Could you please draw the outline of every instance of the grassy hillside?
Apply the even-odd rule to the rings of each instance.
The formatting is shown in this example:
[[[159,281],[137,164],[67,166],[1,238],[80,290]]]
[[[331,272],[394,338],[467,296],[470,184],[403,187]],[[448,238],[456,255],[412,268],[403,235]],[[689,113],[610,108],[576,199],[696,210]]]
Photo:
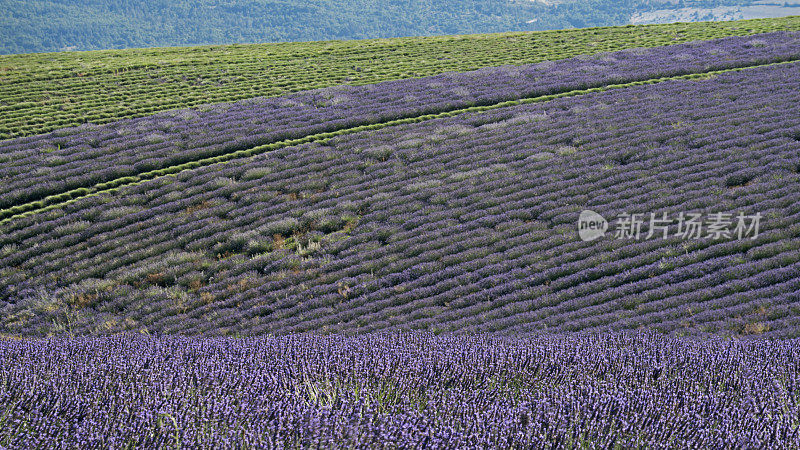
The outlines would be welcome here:
[[[86,123],[108,123],[124,118],[147,116],[159,111],[262,96],[271,97],[293,92],[344,84],[358,85],[508,64],[525,64],[636,47],[650,47],[728,36],[800,29],[800,17],[734,22],[680,24],[601,28],[542,32],[350,41],[149,49],[0,56],[0,139],[32,135]]]

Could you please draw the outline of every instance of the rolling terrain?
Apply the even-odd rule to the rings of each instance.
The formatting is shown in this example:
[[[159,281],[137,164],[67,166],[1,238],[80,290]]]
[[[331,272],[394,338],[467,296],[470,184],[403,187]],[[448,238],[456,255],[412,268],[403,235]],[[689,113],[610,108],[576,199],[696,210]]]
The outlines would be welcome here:
[[[732,36],[779,31],[800,30],[800,17],[714,23],[619,27],[522,33],[387,39],[344,42],[322,42],[216,46],[108,51],[52,53],[0,56],[0,139],[34,135],[87,123],[102,124],[125,118],[148,116],[160,111],[252,98],[280,96],[294,92],[346,84],[359,85],[452,72],[469,71],[491,66],[528,64],[635,47],[650,47]]]
[[[0,181],[0,446],[18,448],[61,442],[66,447],[369,447],[706,448],[792,448],[800,446],[798,385],[800,364],[800,21],[790,18],[710,24],[685,24],[461,37],[78,53],[0,57],[1,108]],[[605,227],[587,239],[582,223],[587,214]]]
[[[0,54],[64,51],[272,42],[320,41],[490,33],[514,31],[535,31],[622,25],[644,20],[667,22],[782,17],[798,13],[791,2],[772,0],[531,0],[519,1],[473,0],[467,2],[455,0],[352,0],[345,2],[330,0],[301,1],[295,0],[31,0],[0,0],[0,7],[5,13],[0,19]]]
[[[676,333],[794,333],[792,300],[797,294],[796,201],[798,125],[796,77],[800,54],[799,33],[775,33],[620,52],[525,66],[512,66],[356,87],[345,87],[177,112],[5,141],[1,254],[3,295],[2,333],[14,335],[89,334],[134,331],[219,335],[311,331],[363,332],[395,328],[449,331],[566,331],[652,327]],[[588,208],[611,218],[623,213],[708,212],[715,206],[728,215],[757,212],[765,216],[760,235],[752,239],[671,237],[667,239],[610,239],[582,243],[574,232],[578,213]],[[758,123],[744,135],[737,123]]]

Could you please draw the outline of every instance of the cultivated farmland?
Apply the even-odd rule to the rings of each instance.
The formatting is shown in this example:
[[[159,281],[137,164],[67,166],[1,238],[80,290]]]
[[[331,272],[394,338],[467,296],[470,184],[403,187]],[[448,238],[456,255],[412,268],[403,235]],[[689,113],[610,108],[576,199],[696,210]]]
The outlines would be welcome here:
[[[551,336],[530,339],[433,335],[316,336],[296,336],[211,340],[141,337],[0,343],[0,357],[7,382],[0,398],[15,401],[0,423],[5,446],[46,447],[55,441],[91,447],[342,447],[379,448],[401,446],[429,448],[642,448],[674,448],[697,442],[713,448],[790,447],[797,442],[797,344],[793,342],[763,342],[687,341],[655,335]]]
[[[365,41],[297,43],[58,53],[0,56],[0,139],[31,135],[86,123],[107,123],[123,118],[146,116],[158,111],[265,96],[277,96],[299,91],[345,84],[365,84],[508,64],[525,64],[635,47],[650,47],[732,36],[800,29],[800,17],[762,19],[734,22],[618,27],[543,32],[369,40]]]
[[[9,122],[0,149],[0,331],[0,402],[0,446],[44,445],[54,439],[72,446],[273,446],[588,447],[700,447],[729,448],[799,446],[797,384],[800,356],[800,38],[797,18],[775,20],[416,40],[329,44],[330,51],[381,52],[396,44],[410,53],[378,63],[371,74],[344,80],[351,69],[314,71],[315,81],[286,66],[288,81],[261,85],[239,52],[297,52],[297,45],[212,49],[204,63],[181,62],[209,74],[217,56],[244,78],[194,99],[195,89],[164,79],[175,90],[146,108],[115,109],[117,89],[104,92],[108,110],[75,127],[73,112],[93,108],[90,98],[78,96],[63,118],[39,108],[3,95],[25,121]],[[141,52],[30,56],[29,64],[51,57],[52,71],[26,70],[30,86],[62,79],[88,90],[112,76],[113,57],[145,58]],[[587,211],[618,226],[588,240],[578,232],[579,219]],[[99,71],[83,84],[59,71],[72,69],[88,54]],[[437,46],[472,49],[458,62],[424,56]],[[157,85],[134,81],[131,105],[151,101]],[[312,62],[343,64],[346,59],[316,53],[323,44],[305,44]],[[201,49],[163,51],[176,61]],[[498,45],[496,56],[481,60],[482,49]],[[529,40],[552,43],[548,50],[529,46]]]

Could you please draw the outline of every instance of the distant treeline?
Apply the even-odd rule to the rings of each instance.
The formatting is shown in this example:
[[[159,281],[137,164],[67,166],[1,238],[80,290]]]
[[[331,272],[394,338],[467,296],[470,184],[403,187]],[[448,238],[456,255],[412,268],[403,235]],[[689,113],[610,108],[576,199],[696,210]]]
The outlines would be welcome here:
[[[633,12],[684,6],[708,7],[751,4],[752,0],[671,1],[667,0],[560,0],[554,5],[532,0],[191,0],[0,0],[0,54],[74,50],[214,44],[349,39],[555,29],[626,24]]]

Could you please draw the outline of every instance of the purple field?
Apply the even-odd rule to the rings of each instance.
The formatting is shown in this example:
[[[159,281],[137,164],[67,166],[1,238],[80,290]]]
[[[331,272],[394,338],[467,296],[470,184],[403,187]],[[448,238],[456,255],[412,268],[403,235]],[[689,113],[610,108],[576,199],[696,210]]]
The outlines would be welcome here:
[[[800,59],[800,32],[781,32],[748,37],[729,38],[648,49],[637,49],[523,66],[507,66],[364,86],[341,86],[284,96],[215,105],[188,110],[175,110],[137,119],[125,120],[109,124],[69,128],[42,135],[0,142],[0,179],[0,209],[67,191],[188,162],[304,136],[469,107],[625,83]]]
[[[800,111],[797,107],[800,62],[721,73],[704,79],[673,80],[452,116],[350,134],[195,169],[129,186],[111,194],[87,197],[52,211],[14,220],[0,227],[0,283],[3,287],[0,330],[9,335],[102,334],[130,331],[211,335],[304,332],[370,332],[389,329],[473,332],[603,331],[647,327],[675,334],[699,334],[795,336],[800,286],[800,188]],[[760,213],[763,218],[757,239],[680,238],[579,240],[576,231],[577,215],[588,208],[610,219],[622,213]]]
[[[675,339],[652,334],[507,338],[486,336],[454,337],[415,334],[350,337],[301,336],[239,339],[205,339],[128,337],[0,343],[0,362],[3,368],[0,390],[0,445],[31,448],[50,447],[54,441],[64,448],[242,447],[477,448],[797,448],[800,444],[800,352],[798,342],[738,341]]]
[[[0,447],[132,447],[643,448],[800,448],[800,170],[800,33],[772,33],[424,78],[357,87],[343,87],[192,109],[0,142],[0,339],[0,430]],[[608,220],[609,230],[594,241],[582,238],[579,219],[587,209]],[[631,214],[643,218],[634,236],[621,231]],[[694,233],[688,228],[694,215],[704,219]]]

